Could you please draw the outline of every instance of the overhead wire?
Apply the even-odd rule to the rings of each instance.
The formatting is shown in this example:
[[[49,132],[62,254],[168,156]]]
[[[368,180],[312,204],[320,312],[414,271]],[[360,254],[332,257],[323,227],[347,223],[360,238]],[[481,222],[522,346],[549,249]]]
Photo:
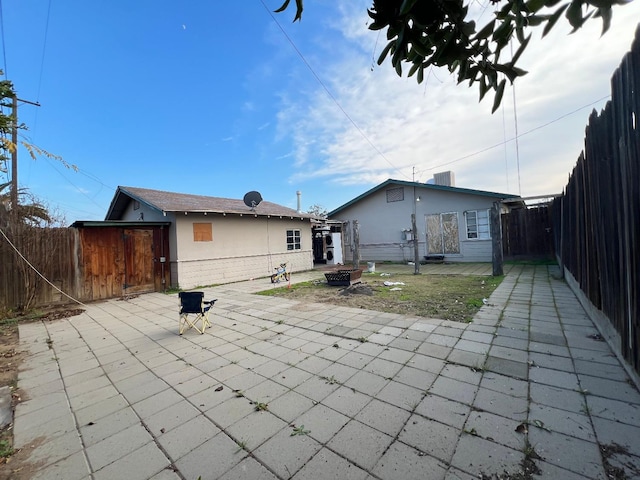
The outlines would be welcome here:
[[[509,183],[508,159],[507,148],[507,141],[506,124],[505,111],[504,104],[502,104],[502,120],[503,128],[504,150],[505,169],[506,185],[506,190],[508,191],[510,190]]]
[[[85,197],[91,202],[102,209],[102,205],[95,201],[93,197],[91,197],[69,179],[61,172],[59,170],[54,164],[52,160],[46,157],[44,157],[47,162],[54,170],[59,175],[71,185],[75,188],[76,191],[80,193]]]
[[[518,134],[518,117],[517,112],[516,91],[515,82],[511,82],[513,102],[514,115],[515,137],[516,163],[517,167],[518,190],[518,194],[521,195],[521,186],[520,163],[519,149]],[[513,59],[513,42],[510,42],[511,54]]]
[[[49,22],[50,18],[51,6],[51,0],[49,0],[48,5],[46,21],[44,38],[42,52],[40,70],[39,80],[38,84],[37,95],[36,97],[39,104],[41,88],[44,66],[45,56],[48,36]]]
[[[0,0],[0,33],[2,41],[3,63],[3,73],[7,79],[7,63],[6,50],[5,33],[4,24],[3,7],[2,0]]]
[[[384,154],[369,138],[342,106],[324,83],[287,33],[264,2],[264,0],[260,0],[260,1],[267,12],[287,40],[320,85],[324,90],[328,96],[363,138],[376,152],[382,158],[395,170],[408,179],[411,178],[391,162]]]
[[[583,109],[594,105],[612,96],[609,94],[594,101],[575,109],[552,120],[543,124],[537,126],[518,135],[517,138],[520,138],[543,128],[574,114]],[[453,164],[488,151],[501,146],[516,139],[515,136],[511,138],[463,156],[451,161],[446,162],[441,164],[428,167],[421,171],[422,172],[432,170]]]

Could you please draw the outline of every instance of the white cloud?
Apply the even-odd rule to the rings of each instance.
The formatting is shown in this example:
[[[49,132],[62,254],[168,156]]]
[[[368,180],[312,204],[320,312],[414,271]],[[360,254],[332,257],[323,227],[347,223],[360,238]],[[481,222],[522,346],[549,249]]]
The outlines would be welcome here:
[[[343,45],[339,53],[312,65],[336,101],[331,98],[320,85],[296,98],[288,95],[278,116],[278,132],[291,135],[295,154],[293,182],[318,179],[341,185],[362,184],[364,188],[390,178],[411,179],[414,167],[418,174],[415,180],[426,181],[436,172],[451,169],[456,173],[457,186],[518,193],[520,183],[523,196],[560,192],[580,152],[590,109],[584,109],[518,139],[519,162],[516,156],[516,142],[512,141],[482,153],[476,153],[516,136],[512,90],[507,89],[501,109],[491,116],[492,93],[480,104],[476,86],[457,85],[454,78],[442,70],[435,71],[422,86],[412,78],[398,78],[388,62],[371,70],[372,50],[378,33],[367,31],[365,8],[340,3],[343,18],[338,22],[343,38],[331,42]],[[635,3],[614,10],[612,30],[600,39],[600,19],[591,20],[583,30],[567,37],[567,28],[559,24],[544,40],[536,33],[520,64],[531,73],[516,81],[517,126],[519,134],[529,131],[609,94],[609,79],[630,47],[640,6]],[[384,46],[378,42],[378,51]]]

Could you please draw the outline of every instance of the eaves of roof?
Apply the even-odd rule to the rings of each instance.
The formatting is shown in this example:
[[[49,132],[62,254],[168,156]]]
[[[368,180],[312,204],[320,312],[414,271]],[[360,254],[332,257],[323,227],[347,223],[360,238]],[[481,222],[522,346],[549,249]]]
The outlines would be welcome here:
[[[276,217],[285,217],[305,219],[317,219],[314,215],[299,212],[293,209],[270,202],[264,201],[252,209],[244,204],[242,200],[179,193],[133,187],[127,187],[119,186],[110,205],[105,220],[116,220],[122,217],[130,201],[136,200],[161,213],[208,213],[231,214]]]
[[[518,197],[517,195],[479,190],[464,188],[422,183],[391,179],[389,179],[384,182],[374,187],[339,207],[328,213],[329,219],[346,208],[355,204],[374,193],[390,185],[397,185],[420,188],[429,190],[442,191],[454,193],[469,194],[501,199]]]
[[[79,220],[70,225],[73,228],[93,228],[116,227],[128,228],[141,227],[167,227],[171,225],[171,222],[134,221],[107,220],[105,221],[93,221]]]

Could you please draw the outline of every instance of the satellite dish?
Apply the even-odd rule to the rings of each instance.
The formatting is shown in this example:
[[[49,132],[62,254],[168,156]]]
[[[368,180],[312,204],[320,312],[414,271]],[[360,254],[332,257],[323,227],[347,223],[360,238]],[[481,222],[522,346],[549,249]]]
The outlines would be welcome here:
[[[261,194],[259,192],[255,191],[251,191],[244,195],[243,200],[245,204],[246,205],[253,210],[259,205],[262,200]]]

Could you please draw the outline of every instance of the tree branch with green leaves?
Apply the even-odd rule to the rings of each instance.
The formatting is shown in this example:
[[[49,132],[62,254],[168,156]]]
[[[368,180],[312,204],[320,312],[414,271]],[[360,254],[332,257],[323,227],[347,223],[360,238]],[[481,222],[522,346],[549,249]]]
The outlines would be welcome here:
[[[387,43],[376,62],[380,65],[388,58],[398,75],[402,76],[408,66],[407,76],[415,76],[418,83],[423,83],[426,71],[433,66],[446,68],[457,77],[458,83],[478,84],[480,101],[491,89],[494,93],[492,113],[496,111],[502,100],[507,80],[511,83],[527,72],[516,65],[529,43],[532,29],[542,28],[542,37],[546,36],[563,15],[575,32],[590,18],[601,18],[603,34],[610,28],[613,6],[625,4],[626,0],[572,0],[563,2],[559,0],[490,0],[498,9],[493,13],[494,18],[481,28],[477,30],[476,22],[469,18],[469,5],[460,0],[373,0],[373,5],[367,10],[371,21],[369,29],[376,31],[386,30]],[[514,54],[505,59],[502,51],[513,41],[518,44]],[[294,22],[302,19],[303,0],[296,0],[296,11]],[[290,0],[286,0],[276,12],[283,12],[290,6]]]

